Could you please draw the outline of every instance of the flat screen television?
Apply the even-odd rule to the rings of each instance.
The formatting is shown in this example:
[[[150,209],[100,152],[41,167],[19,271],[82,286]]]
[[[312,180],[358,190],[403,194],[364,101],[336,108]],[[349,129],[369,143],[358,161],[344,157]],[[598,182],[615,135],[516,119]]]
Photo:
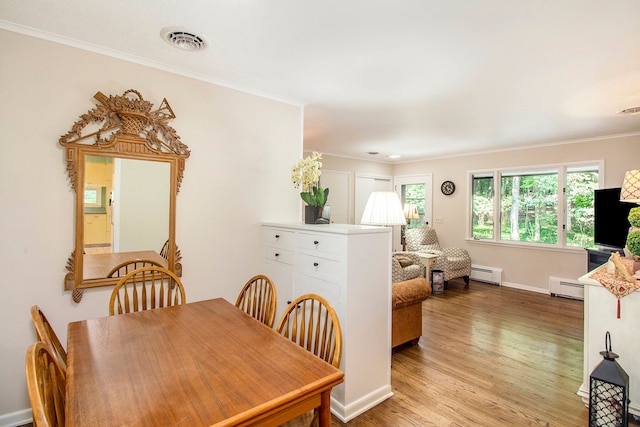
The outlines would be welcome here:
[[[628,219],[629,212],[632,208],[638,206],[634,203],[620,202],[620,194],[621,188],[610,188],[608,189],[599,189],[594,191],[594,243],[599,246],[618,249],[624,248],[628,232],[630,225]]]

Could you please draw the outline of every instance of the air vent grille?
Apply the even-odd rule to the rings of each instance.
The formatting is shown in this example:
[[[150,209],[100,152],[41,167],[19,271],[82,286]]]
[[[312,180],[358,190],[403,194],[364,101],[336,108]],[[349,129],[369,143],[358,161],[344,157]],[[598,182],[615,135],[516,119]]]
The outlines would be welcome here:
[[[170,28],[166,28],[161,33],[163,39],[171,45],[181,50],[188,51],[198,51],[203,50],[207,47],[207,43],[204,38],[204,37],[197,35],[193,32],[182,29]]]

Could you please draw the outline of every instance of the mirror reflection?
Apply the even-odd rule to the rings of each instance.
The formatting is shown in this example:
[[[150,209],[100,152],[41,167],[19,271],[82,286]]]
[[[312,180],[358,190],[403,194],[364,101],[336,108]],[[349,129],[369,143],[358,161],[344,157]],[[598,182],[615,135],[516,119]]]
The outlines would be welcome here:
[[[86,155],[85,160],[84,203],[84,231],[83,246],[85,258],[83,269],[83,280],[89,280],[107,277],[106,271],[111,265],[127,258],[151,259],[166,266],[166,259],[159,257],[169,236],[170,192],[170,163],[102,156]],[[103,254],[124,254],[119,256]]]
[[[84,253],[88,254],[153,250],[160,252],[168,237],[170,193],[170,167],[169,163],[130,159],[115,158],[87,155],[86,160],[84,194]]]

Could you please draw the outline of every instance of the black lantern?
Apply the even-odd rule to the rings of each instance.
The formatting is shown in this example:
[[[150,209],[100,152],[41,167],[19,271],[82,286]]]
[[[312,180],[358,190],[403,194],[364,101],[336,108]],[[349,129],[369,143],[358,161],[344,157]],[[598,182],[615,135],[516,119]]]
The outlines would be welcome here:
[[[590,378],[589,417],[589,427],[599,426],[628,427],[629,381],[629,376],[615,360],[619,356],[611,351],[611,339],[610,334],[607,330],[605,338],[605,351],[600,352],[604,359],[592,372]]]

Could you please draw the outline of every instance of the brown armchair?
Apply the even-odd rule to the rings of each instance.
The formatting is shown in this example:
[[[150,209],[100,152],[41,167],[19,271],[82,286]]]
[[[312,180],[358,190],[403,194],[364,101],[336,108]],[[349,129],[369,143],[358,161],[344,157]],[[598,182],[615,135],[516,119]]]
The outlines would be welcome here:
[[[469,277],[471,273],[471,259],[466,249],[453,247],[444,248],[440,247],[435,229],[428,227],[420,227],[406,230],[405,234],[407,250],[412,251],[429,253],[433,253],[438,255],[436,266],[433,268],[444,271],[444,279],[445,283],[451,279],[455,278],[462,277],[466,284],[469,285]]]

